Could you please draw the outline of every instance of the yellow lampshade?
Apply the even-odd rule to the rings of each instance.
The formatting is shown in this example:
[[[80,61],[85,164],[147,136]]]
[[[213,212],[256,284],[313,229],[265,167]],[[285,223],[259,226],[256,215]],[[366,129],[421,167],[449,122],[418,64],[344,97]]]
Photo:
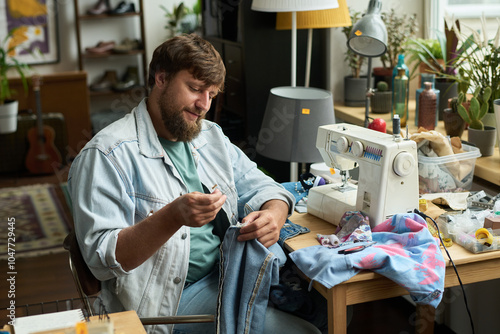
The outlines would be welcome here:
[[[320,28],[343,27],[352,25],[346,0],[338,0],[339,7],[338,8],[322,10],[306,11],[297,12],[297,29],[311,29]],[[292,12],[277,12],[276,29],[279,30],[290,30],[292,25]]]

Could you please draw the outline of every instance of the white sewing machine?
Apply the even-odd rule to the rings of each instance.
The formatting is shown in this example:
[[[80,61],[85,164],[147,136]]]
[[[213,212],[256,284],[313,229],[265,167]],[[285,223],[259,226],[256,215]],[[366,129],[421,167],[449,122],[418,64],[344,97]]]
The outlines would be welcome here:
[[[327,166],[339,168],[343,177],[342,183],[331,184],[310,188],[306,207],[308,212],[333,224],[338,225],[344,213],[351,210],[361,211],[369,216],[371,227],[376,226],[394,214],[412,211],[418,207],[419,186],[418,181],[417,147],[415,141],[403,139],[398,135],[392,135],[345,123],[319,126],[316,144]],[[350,183],[345,176],[345,172],[359,166],[359,177],[357,185]]]

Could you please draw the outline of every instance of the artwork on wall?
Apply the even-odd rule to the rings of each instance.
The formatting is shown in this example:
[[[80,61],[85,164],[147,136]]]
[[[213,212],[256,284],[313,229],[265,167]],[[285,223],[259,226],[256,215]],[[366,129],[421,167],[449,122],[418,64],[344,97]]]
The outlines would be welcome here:
[[[59,45],[57,15],[57,0],[0,0],[0,38],[2,42],[10,47],[14,47],[10,54],[18,60],[29,65],[55,63],[59,62]],[[13,35],[7,40],[4,38],[13,30]]]

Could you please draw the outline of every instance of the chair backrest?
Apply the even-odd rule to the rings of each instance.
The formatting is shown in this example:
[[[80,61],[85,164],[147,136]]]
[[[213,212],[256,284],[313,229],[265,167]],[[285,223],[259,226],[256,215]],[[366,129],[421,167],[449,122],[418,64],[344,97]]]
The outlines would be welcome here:
[[[89,296],[97,295],[101,290],[101,282],[93,275],[82,256],[75,233],[73,231],[68,234],[63,243],[63,247],[69,251],[70,257],[69,262],[71,271],[81,300],[86,310],[90,316],[94,316],[93,308],[90,304],[88,297]],[[145,318],[140,319],[143,325],[174,324],[178,324],[214,322],[215,320],[215,315],[187,315],[169,316]]]
[[[81,300],[90,316],[94,315],[93,309],[89,302],[88,296],[97,295],[101,289],[101,283],[92,273],[84,260],[76,238],[76,234],[73,231],[68,234],[63,243],[64,248],[69,251],[69,265]]]

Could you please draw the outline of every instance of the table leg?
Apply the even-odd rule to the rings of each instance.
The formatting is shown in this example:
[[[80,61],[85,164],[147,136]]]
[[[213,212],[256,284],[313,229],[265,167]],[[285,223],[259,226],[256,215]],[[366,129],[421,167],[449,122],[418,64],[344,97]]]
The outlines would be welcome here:
[[[347,316],[346,293],[346,285],[340,284],[328,290],[328,296],[327,300],[328,306],[328,334],[347,334]]]
[[[434,333],[435,308],[429,305],[417,305],[416,308],[417,316],[415,332],[417,334],[430,334]]]

